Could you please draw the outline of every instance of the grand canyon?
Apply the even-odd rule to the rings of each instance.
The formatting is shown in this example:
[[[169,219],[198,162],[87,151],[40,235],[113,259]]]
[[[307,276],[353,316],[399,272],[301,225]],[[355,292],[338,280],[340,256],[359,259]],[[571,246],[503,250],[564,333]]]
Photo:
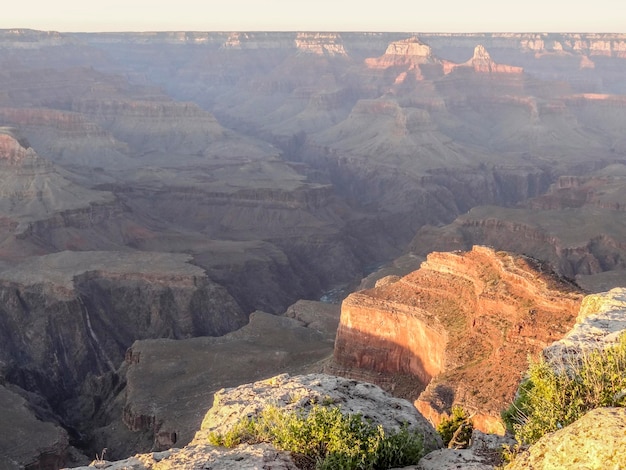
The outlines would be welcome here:
[[[626,34],[505,33],[447,34],[423,33],[233,32],[63,33],[18,29],[0,31],[0,468],[36,470],[86,465],[105,448],[110,461],[192,445],[217,392],[282,374],[337,378],[333,390],[363,381],[411,403],[434,426],[457,404],[473,412],[476,427],[486,433],[505,434],[499,413],[513,400],[528,359],[566,336],[579,322],[589,296],[620,295],[626,281]]]

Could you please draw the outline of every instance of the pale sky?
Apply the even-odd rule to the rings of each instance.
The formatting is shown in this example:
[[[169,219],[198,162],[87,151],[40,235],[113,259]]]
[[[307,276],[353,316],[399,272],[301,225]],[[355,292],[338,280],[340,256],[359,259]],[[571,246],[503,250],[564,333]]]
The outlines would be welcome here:
[[[391,31],[414,32],[626,32],[626,2],[622,0],[401,0],[128,0],[6,0],[0,8],[0,29],[15,28],[65,31]]]

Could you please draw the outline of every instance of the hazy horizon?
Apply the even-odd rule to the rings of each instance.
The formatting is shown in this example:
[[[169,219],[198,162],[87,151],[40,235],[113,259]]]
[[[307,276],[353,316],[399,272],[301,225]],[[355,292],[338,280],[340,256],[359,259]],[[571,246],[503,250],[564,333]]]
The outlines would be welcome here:
[[[373,4],[350,0],[295,0],[241,0],[215,1],[181,0],[174,2],[139,0],[112,0],[97,3],[62,0],[55,2],[40,0],[25,0],[4,9],[0,22],[0,29],[29,29],[64,32],[215,31],[333,31],[455,33],[485,33],[526,32],[615,33],[626,32],[626,12],[618,0],[599,0],[591,4],[593,8],[574,7],[571,2],[561,0],[550,2],[537,0],[515,3],[490,0],[465,1],[451,0],[421,4],[405,0]]]

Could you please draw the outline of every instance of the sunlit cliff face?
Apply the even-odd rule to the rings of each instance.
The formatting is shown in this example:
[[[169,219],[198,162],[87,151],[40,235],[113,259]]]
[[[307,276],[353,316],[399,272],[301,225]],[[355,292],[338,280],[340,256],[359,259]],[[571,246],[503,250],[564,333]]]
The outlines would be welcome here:
[[[505,432],[499,414],[512,400],[518,385],[520,375],[527,368],[527,354],[535,354],[567,332],[573,323],[582,298],[576,286],[563,282],[540,266],[517,256],[477,246],[467,253],[431,253],[420,269],[392,283],[352,294],[343,302],[334,355],[336,363],[348,371],[371,370],[382,374],[381,380],[394,383],[394,377],[414,376],[420,394],[411,396],[422,413],[436,423],[455,403],[474,413],[477,427],[486,431]]]

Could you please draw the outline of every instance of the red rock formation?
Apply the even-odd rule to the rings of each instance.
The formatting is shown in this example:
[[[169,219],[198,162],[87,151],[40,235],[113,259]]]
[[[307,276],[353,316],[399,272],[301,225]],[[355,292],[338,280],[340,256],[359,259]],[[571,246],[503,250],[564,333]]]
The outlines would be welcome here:
[[[363,369],[378,372],[381,380],[392,388],[401,384],[393,376],[413,376],[415,381],[426,387],[419,397],[411,396],[420,411],[435,423],[456,403],[475,413],[475,426],[486,431],[503,431],[499,413],[511,402],[519,382],[521,373],[527,368],[527,355],[537,353],[548,344],[564,335],[574,322],[582,297],[577,287],[548,272],[546,267],[531,259],[477,246],[467,253],[431,253],[420,269],[395,282],[352,294],[343,303],[334,356],[337,367],[349,375]],[[414,382],[413,392],[419,388]]]
[[[473,56],[470,60],[463,64],[448,64],[445,68],[446,74],[460,67],[472,67],[476,73],[491,73],[514,74],[519,74],[523,73],[523,67],[514,66],[495,63],[483,45],[476,45]]]
[[[439,71],[438,75],[441,75],[442,66],[444,67],[448,65],[448,61],[443,61],[433,56],[431,48],[415,37],[393,42],[387,48],[384,55],[376,58],[369,58],[365,60],[366,67],[372,69],[400,69],[395,81],[396,84],[404,82],[408,76],[412,76],[417,80],[423,80],[424,76],[423,71]]]

